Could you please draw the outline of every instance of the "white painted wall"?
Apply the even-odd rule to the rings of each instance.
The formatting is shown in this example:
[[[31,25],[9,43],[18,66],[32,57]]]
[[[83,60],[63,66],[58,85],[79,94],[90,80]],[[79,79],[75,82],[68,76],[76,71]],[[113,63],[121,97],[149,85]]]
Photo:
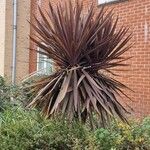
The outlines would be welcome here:
[[[6,8],[6,0],[0,0],[0,75],[3,76],[4,76],[4,61],[5,47],[5,22]]]

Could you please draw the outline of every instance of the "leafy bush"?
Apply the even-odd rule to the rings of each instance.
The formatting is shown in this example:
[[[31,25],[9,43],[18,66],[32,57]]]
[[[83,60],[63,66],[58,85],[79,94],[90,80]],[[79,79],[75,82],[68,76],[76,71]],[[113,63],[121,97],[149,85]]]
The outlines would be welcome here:
[[[1,111],[4,107],[5,104],[5,107],[7,102],[7,105],[9,101],[10,102],[13,96],[12,97],[13,93],[16,93],[12,91],[14,91],[14,88],[10,85],[6,85],[6,83],[3,77],[0,76],[0,109]]]
[[[106,129],[102,128],[96,129],[95,131],[91,131],[86,125],[82,125],[74,121],[70,123],[66,119],[62,120],[58,118],[57,120],[47,120],[42,117],[37,110],[26,110],[21,107],[8,107],[4,111],[0,113],[0,150],[61,150],[120,150],[150,150],[150,118],[145,118],[142,122],[138,123],[131,123],[131,127],[118,122],[113,122],[111,126]]]
[[[141,122],[131,122],[131,126],[124,124],[123,124],[120,122],[113,122],[109,128],[105,129],[102,128],[95,131],[95,138],[98,149],[105,150],[111,150],[109,149],[118,150],[149,150],[150,148],[150,118],[146,118]]]
[[[37,149],[40,150],[57,150],[62,149],[66,150],[79,149],[84,149],[88,144],[88,139],[90,132],[83,126],[75,122],[74,121],[73,125],[68,125],[68,123],[65,119],[64,121],[59,120],[55,121],[56,120],[46,120],[38,114],[36,110],[32,111],[24,110],[21,108],[14,108],[10,107],[12,108],[7,108],[0,116],[0,129],[1,127],[0,134],[0,145],[1,145],[0,149],[5,150],[33,150]]]
[[[40,116],[38,110],[34,110],[30,111],[22,107],[24,102],[30,97],[27,93],[29,91],[23,91],[20,87],[16,86],[7,85],[4,79],[0,76],[0,106],[2,111],[0,113],[0,150],[61,150],[59,149],[66,150],[150,150],[150,117],[145,119],[140,122],[131,122],[131,126],[126,125],[119,122],[113,122],[109,127],[105,128],[99,128],[94,131],[89,130],[88,125],[82,125],[76,122],[77,121],[69,122],[66,119],[62,120],[57,117],[57,120],[51,119],[52,120],[47,120]]]
[[[22,87],[21,89],[21,86],[8,84],[6,83],[4,78],[0,76],[0,111],[1,111],[8,106],[18,106],[26,104],[26,102],[28,98],[28,94],[26,92],[28,91],[24,91]]]

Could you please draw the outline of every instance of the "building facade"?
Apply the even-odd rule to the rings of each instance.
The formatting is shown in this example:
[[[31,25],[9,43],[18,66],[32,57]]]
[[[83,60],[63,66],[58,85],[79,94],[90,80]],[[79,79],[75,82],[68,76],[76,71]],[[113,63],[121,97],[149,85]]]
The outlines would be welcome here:
[[[89,7],[91,3],[94,3],[95,9],[97,12],[103,5],[109,10],[114,9],[114,16],[119,16],[119,20],[118,27],[125,26],[130,27],[130,31],[133,31],[133,37],[131,41],[134,44],[130,51],[125,54],[128,56],[132,56],[134,57],[126,62],[132,65],[127,68],[131,71],[123,71],[119,73],[123,77],[118,77],[119,80],[123,82],[135,92],[126,91],[128,96],[131,97],[132,101],[125,99],[124,101],[131,105],[135,111],[134,115],[138,117],[142,117],[146,116],[150,114],[150,14],[150,0],[83,0],[84,5],[85,9]],[[17,79],[21,80],[27,75],[37,70],[40,66],[47,67],[46,65],[39,61],[38,56],[34,50],[29,52],[27,48],[29,47],[32,49],[37,49],[36,45],[31,41],[29,40],[28,35],[36,36],[36,34],[32,28],[26,20],[31,20],[32,23],[34,23],[34,18],[33,14],[40,19],[40,16],[38,10],[38,4],[44,9],[48,9],[48,2],[51,1],[55,7],[60,0],[21,0],[18,2],[18,8],[17,47]],[[1,48],[0,55],[0,74],[5,75],[9,77],[11,76],[12,52],[12,2],[9,0],[1,0],[0,3],[1,8],[0,13],[0,19],[4,21],[0,25],[1,42],[0,47]],[[39,65],[40,62],[43,65]]]
[[[24,77],[29,74],[29,51],[28,49],[30,46],[29,36],[30,32],[30,24],[26,21],[29,20],[30,20],[30,0],[18,0],[17,5],[17,40],[16,38],[17,45],[16,49],[17,53],[16,52],[17,57],[16,58],[16,77],[18,81],[22,79]],[[1,22],[0,27],[0,69],[0,75],[5,76],[9,81],[11,80],[12,68],[12,52],[13,40],[12,42],[13,34],[13,0],[0,0],[0,18]]]

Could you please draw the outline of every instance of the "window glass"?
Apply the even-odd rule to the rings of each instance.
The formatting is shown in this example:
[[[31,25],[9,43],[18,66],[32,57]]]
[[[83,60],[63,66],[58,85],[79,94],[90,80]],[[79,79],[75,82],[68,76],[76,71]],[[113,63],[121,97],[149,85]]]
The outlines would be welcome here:
[[[102,4],[115,1],[119,1],[117,0],[98,0],[98,4]]]
[[[40,74],[47,75],[52,73],[53,71],[53,64],[52,60],[48,58],[48,57],[42,54],[39,54],[38,52],[37,57],[37,68],[38,74]]]

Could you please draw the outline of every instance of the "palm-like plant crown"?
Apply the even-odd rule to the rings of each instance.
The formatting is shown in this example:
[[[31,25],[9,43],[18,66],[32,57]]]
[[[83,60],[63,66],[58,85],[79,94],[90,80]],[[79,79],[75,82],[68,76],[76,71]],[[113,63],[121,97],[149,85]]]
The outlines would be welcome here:
[[[58,69],[56,72],[37,81],[31,87],[36,96],[28,106],[39,106],[42,108],[42,112],[49,118],[58,114],[63,115],[71,120],[76,118],[84,122],[88,119],[92,121],[93,114],[96,115],[101,123],[105,123],[113,116],[118,116],[121,120],[126,121],[125,113],[128,111],[120,104],[117,97],[121,94],[125,95],[121,88],[128,88],[123,84],[111,77],[106,75],[105,72],[109,72],[112,76],[114,73],[110,70],[115,67],[125,66],[127,65],[122,62],[126,60],[122,55],[124,53],[132,46],[126,43],[131,39],[131,35],[127,36],[128,28],[123,27],[118,30],[116,30],[118,19],[113,19],[113,15],[112,11],[108,12],[103,8],[97,13],[95,13],[93,4],[84,16],[83,6],[84,5],[77,0],[74,6],[71,1],[61,3],[55,8],[49,3],[49,12],[44,12],[39,8],[42,20],[39,20],[35,17],[37,25],[32,24],[37,34],[36,38],[31,38],[43,51],[37,51],[42,54],[53,60]]]

